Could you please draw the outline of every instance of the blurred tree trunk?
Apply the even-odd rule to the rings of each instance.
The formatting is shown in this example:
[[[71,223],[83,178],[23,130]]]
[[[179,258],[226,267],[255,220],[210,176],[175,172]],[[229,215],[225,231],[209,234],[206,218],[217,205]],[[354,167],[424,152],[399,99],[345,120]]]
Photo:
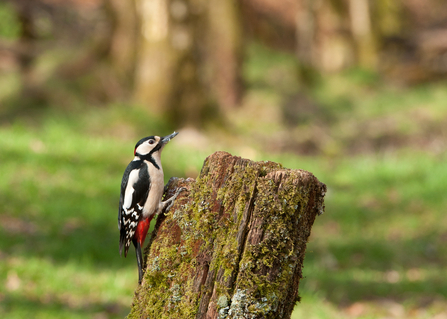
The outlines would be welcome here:
[[[20,28],[20,33],[15,52],[17,53],[17,59],[19,63],[22,87],[22,91],[21,95],[25,97],[29,101],[33,100],[40,102],[45,99],[42,90],[39,89],[38,80],[34,75],[34,66],[35,58],[37,54],[36,49],[36,42],[38,37],[36,33],[34,11],[33,4],[25,1],[17,1],[14,5],[17,15]]]
[[[119,0],[107,0],[105,6],[112,28],[110,39],[109,58],[114,69],[122,85],[128,89],[132,87],[134,76],[136,59],[136,55],[138,43],[138,30],[139,26],[135,0],[129,0],[125,1]]]
[[[222,152],[217,152],[207,158],[197,180],[171,179],[167,194],[169,198],[178,187],[188,188],[178,198],[168,214],[159,216],[149,244],[145,251],[146,270],[142,284],[137,288],[129,318],[289,318],[297,300],[299,300],[298,289],[306,246],[314,220],[324,209],[323,199],[327,187],[307,171],[285,169],[279,164],[271,162],[254,162]]]
[[[241,68],[243,56],[243,30],[240,3],[236,0],[208,0],[207,39],[207,58],[209,66],[209,78],[213,94],[217,100],[219,105],[227,111],[239,104],[241,96],[242,87]]]
[[[242,49],[242,33],[240,25],[239,7],[234,0],[219,1],[191,0],[137,0],[137,9],[141,23],[140,43],[137,62],[134,93],[136,101],[146,106],[156,113],[168,115],[175,124],[200,126],[208,115],[213,113],[216,102],[220,108],[232,107],[238,103],[241,89],[240,76]]]
[[[369,0],[349,0],[349,8],[351,27],[351,31],[354,38],[357,49],[357,63],[362,67],[370,69],[375,69],[377,66],[377,53],[375,41],[371,24],[371,12]]]
[[[198,35],[200,34],[206,2],[202,1],[182,0],[137,0],[137,10],[141,22],[140,43],[137,61],[134,97],[137,102],[147,107],[153,112],[162,115],[168,115],[175,124],[188,124],[196,126],[202,122],[204,111],[210,104],[210,95],[203,85],[203,81],[200,77],[200,64],[203,52],[200,51],[198,46],[200,42]]]
[[[297,11],[296,20],[296,32],[297,54],[298,59],[307,69],[312,67],[321,72],[331,72],[338,71],[354,64],[353,44],[352,37],[349,36],[349,26],[346,22],[349,18],[348,7],[345,0],[329,0],[317,2],[310,0],[301,0]]]
[[[171,87],[173,80],[175,63],[177,59],[177,52],[171,45],[169,35],[169,0],[136,0],[137,11],[141,25],[139,34],[140,44],[137,59],[134,94],[137,101],[148,106],[154,113],[161,113],[166,106]]]
[[[32,7],[25,2],[19,1],[16,6],[18,19],[20,26],[20,30],[21,30],[19,39],[20,47],[18,58],[22,73],[27,74],[30,70],[33,63],[34,57],[33,53],[34,51],[34,42],[37,37],[35,31],[33,15]]]
[[[298,77],[303,86],[300,90],[313,86],[318,73],[318,61],[316,43],[317,26],[316,24],[315,17],[316,13],[314,8],[315,6],[314,1],[310,0],[300,0],[296,13],[296,23],[295,27],[296,39],[296,54],[298,62],[297,67],[298,73]]]
[[[300,0],[296,15],[296,40],[297,56],[300,62],[306,65],[310,66],[314,65],[314,53],[315,51],[314,46],[316,29],[315,22],[314,1],[310,0]]]

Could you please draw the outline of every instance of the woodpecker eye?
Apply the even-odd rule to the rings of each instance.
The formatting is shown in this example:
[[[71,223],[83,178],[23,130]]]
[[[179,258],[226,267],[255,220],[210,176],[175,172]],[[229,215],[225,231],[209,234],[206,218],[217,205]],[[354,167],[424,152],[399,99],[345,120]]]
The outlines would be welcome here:
[[[151,139],[151,140],[148,141],[148,143],[152,145],[153,143],[154,145],[155,141]]]

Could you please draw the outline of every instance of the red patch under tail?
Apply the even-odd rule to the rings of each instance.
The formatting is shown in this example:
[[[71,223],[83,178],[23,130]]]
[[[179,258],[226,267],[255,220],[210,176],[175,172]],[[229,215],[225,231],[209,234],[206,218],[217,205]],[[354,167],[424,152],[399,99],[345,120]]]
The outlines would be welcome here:
[[[150,223],[153,217],[153,216],[148,217],[150,218],[146,218],[139,222],[137,227],[135,237],[138,242],[139,242],[141,247],[143,247],[144,242],[149,229]]]

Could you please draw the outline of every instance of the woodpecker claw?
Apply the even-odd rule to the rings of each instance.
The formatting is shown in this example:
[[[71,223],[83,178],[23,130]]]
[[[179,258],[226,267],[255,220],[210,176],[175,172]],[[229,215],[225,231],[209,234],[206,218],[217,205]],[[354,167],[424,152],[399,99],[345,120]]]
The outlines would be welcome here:
[[[169,211],[173,205],[175,200],[181,192],[187,190],[185,187],[182,187],[177,189],[174,195],[163,203],[164,205],[163,210],[161,211],[165,212],[165,213]]]

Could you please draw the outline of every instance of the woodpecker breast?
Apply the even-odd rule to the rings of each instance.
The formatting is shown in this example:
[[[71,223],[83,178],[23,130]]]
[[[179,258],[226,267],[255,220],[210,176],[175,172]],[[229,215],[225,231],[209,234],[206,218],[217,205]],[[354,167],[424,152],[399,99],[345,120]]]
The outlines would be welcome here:
[[[148,171],[150,178],[151,183],[151,187],[146,201],[144,205],[143,212],[143,218],[147,218],[152,215],[158,212],[160,206],[163,193],[164,189],[164,175],[159,154],[154,155],[154,159],[157,164],[158,168],[154,166],[151,162],[145,161]]]

